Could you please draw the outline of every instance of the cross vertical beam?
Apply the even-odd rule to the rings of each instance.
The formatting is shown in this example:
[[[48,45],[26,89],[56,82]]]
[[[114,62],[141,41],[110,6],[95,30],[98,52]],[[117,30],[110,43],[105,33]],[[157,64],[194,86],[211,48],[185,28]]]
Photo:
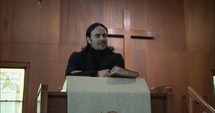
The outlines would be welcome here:
[[[125,67],[129,69],[132,67],[131,58],[131,42],[130,44],[131,40],[130,35],[129,29],[130,31],[130,23],[131,25],[130,21],[131,23],[130,18],[130,12],[128,10],[124,10],[123,14],[124,18],[123,24],[124,28],[127,33],[124,34],[124,44],[123,42],[124,46],[124,53],[125,57],[124,55],[125,59]]]
[[[146,39],[151,40],[149,39],[154,39],[154,32],[147,30],[135,30],[131,29],[131,25],[130,12],[129,10],[123,10],[123,29],[108,29],[108,36],[111,37],[120,37],[124,38],[123,42],[124,50],[123,49],[125,61],[125,66],[127,69],[131,69],[132,65],[131,58],[131,39],[133,38],[142,39]]]

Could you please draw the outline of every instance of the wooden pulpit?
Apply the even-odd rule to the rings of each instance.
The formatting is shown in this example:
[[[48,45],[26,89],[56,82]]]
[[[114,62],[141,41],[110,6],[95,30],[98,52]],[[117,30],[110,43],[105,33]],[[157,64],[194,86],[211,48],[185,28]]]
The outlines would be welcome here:
[[[68,110],[67,103],[67,92],[49,92],[48,89],[48,85],[42,85],[41,83],[39,90],[38,90],[37,109],[37,113],[68,113],[67,110]],[[156,88],[150,89],[151,101],[151,113],[173,113],[173,92],[171,88],[172,87],[158,87],[160,88]]]

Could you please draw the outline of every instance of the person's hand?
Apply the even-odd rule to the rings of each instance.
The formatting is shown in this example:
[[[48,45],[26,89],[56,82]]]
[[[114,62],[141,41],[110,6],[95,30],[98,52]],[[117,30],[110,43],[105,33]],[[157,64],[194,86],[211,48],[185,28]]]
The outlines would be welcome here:
[[[101,77],[106,77],[110,74],[109,70],[110,71],[109,69],[106,69],[98,71],[98,76]]]
[[[75,70],[70,73],[73,75],[79,74],[83,71],[80,70]]]

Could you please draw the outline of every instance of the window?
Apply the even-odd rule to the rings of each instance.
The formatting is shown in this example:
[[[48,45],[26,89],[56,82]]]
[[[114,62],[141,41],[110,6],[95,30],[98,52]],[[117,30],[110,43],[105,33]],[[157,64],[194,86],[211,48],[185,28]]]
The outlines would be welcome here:
[[[0,61],[0,113],[29,113],[29,105],[30,101],[29,96],[30,80],[30,64],[29,62],[25,62],[7,61]],[[10,110],[11,111],[6,111],[6,110]],[[9,104],[9,108],[7,107]],[[14,96],[13,94],[14,92]]]
[[[212,77],[213,84],[213,88],[214,94],[215,96],[215,69],[213,70],[212,71],[212,75],[213,79]]]
[[[22,113],[24,92],[24,84],[25,72],[26,72],[24,68],[0,68],[0,103],[0,112],[3,113]]]

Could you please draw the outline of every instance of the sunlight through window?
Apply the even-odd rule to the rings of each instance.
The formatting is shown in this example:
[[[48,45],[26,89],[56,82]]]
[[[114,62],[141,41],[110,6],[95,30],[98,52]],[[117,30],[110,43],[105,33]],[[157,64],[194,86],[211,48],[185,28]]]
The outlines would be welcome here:
[[[22,113],[23,96],[24,92],[24,81],[25,69],[9,68],[0,68],[0,89],[0,112],[3,113]]]
[[[215,74],[213,77],[213,82],[214,92],[214,96],[215,94]]]

